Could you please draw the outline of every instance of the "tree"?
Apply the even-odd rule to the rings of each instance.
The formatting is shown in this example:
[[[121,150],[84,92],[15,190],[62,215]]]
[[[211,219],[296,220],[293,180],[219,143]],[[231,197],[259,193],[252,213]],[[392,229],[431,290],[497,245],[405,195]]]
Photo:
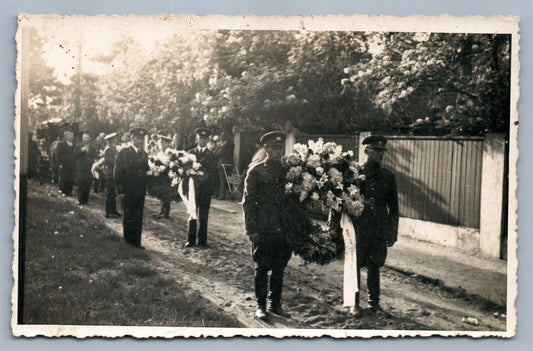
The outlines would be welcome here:
[[[351,89],[358,102],[368,107],[373,104],[376,113],[369,112],[370,116],[381,116],[381,121],[386,128],[398,132],[410,132],[414,134],[467,135],[482,135],[488,132],[506,132],[509,118],[510,79],[510,36],[505,35],[432,33],[378,33],[373,39],[383,49],[373,55],[372,59],[346,68],[347,76],[342,82]]]
[[[29,96],[29,108],[31,128],[37,124],[54,117],[61,117],[63,113],[62,109],[63,105],[63,84],[57,80],[54,69],[47,65],[43,58],[45,38],[38,32],[36,28],[31,28],[31,38],[32,42],[28,56],[30,63]]]

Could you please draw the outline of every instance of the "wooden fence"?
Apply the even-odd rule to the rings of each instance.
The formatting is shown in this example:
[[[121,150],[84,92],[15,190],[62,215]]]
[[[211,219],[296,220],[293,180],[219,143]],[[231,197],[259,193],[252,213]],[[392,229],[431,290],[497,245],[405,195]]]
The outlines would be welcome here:
[[[477,137],[457,137],[444,139],[435,137],[388,136],[389,141],[383,165],[395,173],[398,191],[400,216],[445,224],[475,228],[480,228],[480,208],[483,147],[483,138]]]

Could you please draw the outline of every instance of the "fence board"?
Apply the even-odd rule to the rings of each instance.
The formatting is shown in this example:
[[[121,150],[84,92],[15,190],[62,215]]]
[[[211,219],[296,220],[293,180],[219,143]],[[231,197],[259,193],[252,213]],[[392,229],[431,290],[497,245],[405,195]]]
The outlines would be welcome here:
[[[480,199],[481,185],[482,138],[451,138],[447,139],[432,137],[403,137],[393,136],[389,138],[387,155],[384,160],[384,166],[396,174],[399,197],[400,216],[446,224],[479,228]]]

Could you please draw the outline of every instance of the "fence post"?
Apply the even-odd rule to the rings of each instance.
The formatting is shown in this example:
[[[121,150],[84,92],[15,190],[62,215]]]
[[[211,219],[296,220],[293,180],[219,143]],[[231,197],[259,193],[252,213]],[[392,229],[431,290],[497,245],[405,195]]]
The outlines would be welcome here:
[[[482,253],[488,256],[498,258],[500,257],[502,213],[504,184],[505,140],[504,136],[500,134],[487,134],[483,141],[483,159],[482,170],[481,193],[480,224],[480,246]]]
[[[239,130],[235,130],[234,135],[234,148],[233,155],[234,167],[238,170],[240,170],[240,160],[241,140],[241,131]]]
[[[359,133],[358,142],[358,162],[360,163],[364,162],[365,158],[364,148],[361,143],[363,142],[361,141],[372,134],[369,132],[361,132]]]

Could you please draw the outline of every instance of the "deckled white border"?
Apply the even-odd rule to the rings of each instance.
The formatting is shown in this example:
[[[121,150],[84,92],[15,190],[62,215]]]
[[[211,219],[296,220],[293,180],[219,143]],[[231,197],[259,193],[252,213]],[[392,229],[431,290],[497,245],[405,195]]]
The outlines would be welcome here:
[[[517,286],[517,204],[516,191],[517,187],[518,127],[513,122],[518,121],[519,77],[520,64],[518,60],[519,44],[519,18],[511,16],[495,16],[490,18],[477,16],[455,17],[450,15],[430,16],[410,16],[398,17],[389,15],[317,16],[296,16],[292,17],[276,16],[261,17],[249,15],[237,16],[156,15],[150,16],[139,15],[111,16],[104,15],[94,16],[61,16],[53,14],[37,15],[22,14],[17,17],[19,26],[16,34],[17,52],[21,53],[21,27],[26,26],[54,24],[74,24],[81,26],[98,24],[104,26],[146,26],[147,32],[155,29],[162,30],[196,29],[311,30],[417,32],[479,33],[512,34],[511,61],[511,103],[509,157],[509,190],[507,288],[507,323],[505,332],[455,331],[368,330],[322,329],[268,329],[246,328],[196,328],[50,325],[17,325],[18,267],[19,182],[20,164],[20,127],[21,62],[18,55],[16,66],[17,90],[15,94],[15,187],[16,194],[14,207],[15,225],[13,235],[14,249],[13,270],[14,286],[12,292],[12,317],[11,324],[14,335],[31,337],[41,335],[50,337],[71,336],[82,338],[96,336],[110,337],[133,336],[139,338],[160,337],[164,338],[179,337],[195,337],[270,336],[278,338],[291,336],[308,337],[330,336],[335,338],[362,337],[366,338],[375,336],[388,337],[411,336],[453,336],[466,335],[475,338],[490,336],[509,338],[515,335],[517,319],[515,303],[518,291]]]

